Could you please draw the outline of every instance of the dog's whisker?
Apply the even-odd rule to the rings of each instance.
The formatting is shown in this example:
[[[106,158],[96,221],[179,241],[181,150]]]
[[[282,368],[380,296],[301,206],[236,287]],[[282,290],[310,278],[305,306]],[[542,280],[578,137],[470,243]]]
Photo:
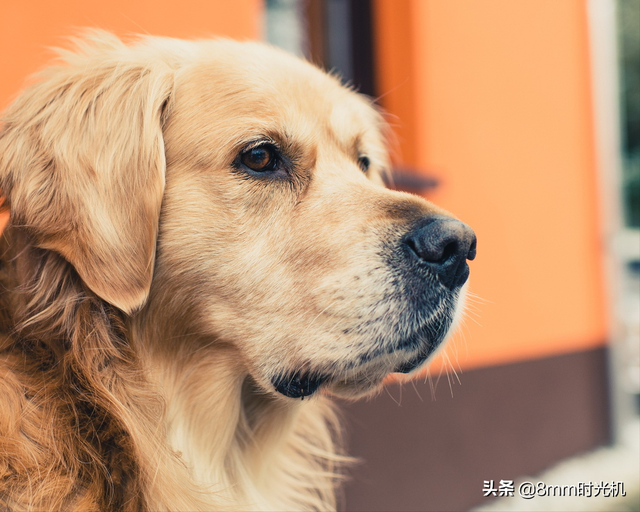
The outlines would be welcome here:
[[[424,401],[416,385],[415,380],[411,379],[411,384],[416,394],[421,402],[425,402]]]

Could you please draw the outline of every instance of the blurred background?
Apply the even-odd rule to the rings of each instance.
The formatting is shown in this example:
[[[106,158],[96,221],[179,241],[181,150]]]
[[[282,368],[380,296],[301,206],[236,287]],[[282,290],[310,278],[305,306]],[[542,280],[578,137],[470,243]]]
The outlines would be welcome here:
[[[102,27],[123,36],[137,32],[186,38],[218,36],[265,40],[315,62],[374,99],[386,112],[395,132],[394,187],[422,195],[454,213],[474,228],[479,238],[479,256],[471,265],[471,293],[466,321],[442,355],[430,365],[428,372],[409,382],[392,381],[376,399],[343,405],[349,451],[361,459],[348,481],[341,506],[345,510],[466,510],[483,505],[488,510],[638,510],[638,429],[640,369],[640,0],[180,0],[2,0],[0,7],[0,108],[4,108],[19,91],[27,77],[52,58],[47,47],[60,46],[79,27]],[[531,474],[551,484],[623,480],[628,498],[567,498],[521,501],[484,495],[485,481],[520,480]]]

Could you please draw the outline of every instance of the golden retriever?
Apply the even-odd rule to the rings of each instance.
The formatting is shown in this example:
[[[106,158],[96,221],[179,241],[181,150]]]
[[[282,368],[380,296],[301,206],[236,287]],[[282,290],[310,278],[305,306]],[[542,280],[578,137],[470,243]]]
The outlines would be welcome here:
[[[383,188],[381,175],[389,169],[384,120],[371,102],[312,65],[266,45],[222,40],[192,42],[145,36],[127,45],[109,33],[93,32],[61,54],[61,62],[44,70],[4,113],[0,133],[0,187],[11,215],[0,248],[0,504],[8,510],[121,511],[324,510],[335,508],[335,489],[344,459],[335,437],[339,432],[329,396],[358,397],[374,392],[390,372],[410,372],[421,366],[447,336],[460,314],[470,260],[475,256],[475,236],[469,227],[420,197]]]

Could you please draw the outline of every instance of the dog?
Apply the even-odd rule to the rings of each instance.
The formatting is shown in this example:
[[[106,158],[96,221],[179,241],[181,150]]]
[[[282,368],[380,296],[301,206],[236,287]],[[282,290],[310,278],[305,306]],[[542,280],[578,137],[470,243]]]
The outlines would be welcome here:
[[[387,124],[371,101],[309,63],[261,43],[224,40],[187,41],[147,36],[126,43],[106,32],[94,31],[76,40],[71,50],[60,51],[60,62],[45,69],[4,112],[0,129],[0,188],[11,216],[0,246],[0,502],[6,510],[100,511],[332,510],[346,458],[341,448],[339,424],[330,397],[358,398],[376,392],[388,374],[416,372],[443,343],[461,316],[470,261],[476,254],[476,237],[469,227],[421,197],[385,188],[382,178],[390,169]]]

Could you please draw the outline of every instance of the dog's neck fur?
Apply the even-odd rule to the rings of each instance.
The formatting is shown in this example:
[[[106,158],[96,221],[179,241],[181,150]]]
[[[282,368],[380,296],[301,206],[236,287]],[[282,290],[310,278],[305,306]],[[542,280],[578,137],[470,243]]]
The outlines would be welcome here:
[[[333,416],[329,402],[322,396],[304,402],[272,396],[258,389],[240,362],[241,358],[234,347],[214,341],[205,342],[180,335],[180,344],[167,353],[154,351],[158,341],[145,339],[152,330],[134,328],[134,340],[146,347],[144,356],[149,368],[148,373],[166,401],[166,423],[169,442],[191,469],[198,485],[236,504],[245,503],[248,510],[324,509],[334,506],[334,477],[327,477],[344,458],[335,455],[333,442],[325,421]],[[325,473],[323,481],[317,477]],[[301,481],[307,489],[300,488]]]
[[[151,338],[172,335],[153,325],[153,314],[127,318],[89,291],[69,264],[55,253],[33,247],[24,231],[9,226],[0,245],[0,369],[17,382],[5,405],[23,411],[20,425],[0,425],[0,447],[13,463],[5,475],[0,475],[0,497],[9,505],[50,509],[191,510],[225,510],[243,503],[247,509],[326,509],[334,507],[335,468],[343,459],[335,453],[328,419],[334,418],[329,402],[322,397],[302,403],[284,401],[256,390],[233,348],[210,339],[204,346],[196,339],[181,339],[173,351],[158,351],[154,347],[167,347],[169,341]],[[66,480],[66,486],[51,487],[52,476]]]

